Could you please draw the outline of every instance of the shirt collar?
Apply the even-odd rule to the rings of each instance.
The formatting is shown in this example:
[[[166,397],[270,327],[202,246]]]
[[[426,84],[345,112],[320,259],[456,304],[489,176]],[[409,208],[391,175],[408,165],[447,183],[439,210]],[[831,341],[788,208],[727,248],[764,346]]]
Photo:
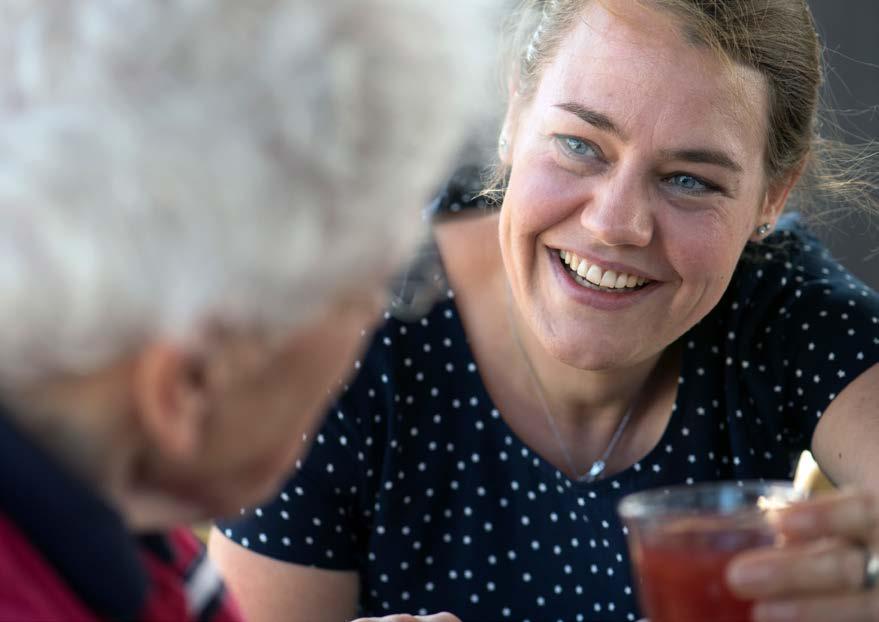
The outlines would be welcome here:
[[[6,409],[0,404],[0,504],[0,509],[28,538],[83,600],[98,613],[113,619],[134,619],[145,603],[148,589],[148,577],[137,541],[126,528],[120,516],[82,482],[70,476],[56,460],[24,436],[15,426]]]

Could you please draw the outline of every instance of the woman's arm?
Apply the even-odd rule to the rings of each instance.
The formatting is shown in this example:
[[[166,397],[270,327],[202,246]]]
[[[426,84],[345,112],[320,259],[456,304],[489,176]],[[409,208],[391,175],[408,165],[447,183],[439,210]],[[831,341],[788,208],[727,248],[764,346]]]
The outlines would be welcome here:
[[[812,440],[812,452],[823,472],[837,485],[850,485],[879,494],[879,364],[875,364],[857,377],[831,402],[816,429]]]
[[[353,619],[357,614],[359,582],[357,572],[326,570],[279,561],[251,551],[230,540],[215,528],[210,533],[209,551],[241,609],[245,620],[252,622],[343,622]]]

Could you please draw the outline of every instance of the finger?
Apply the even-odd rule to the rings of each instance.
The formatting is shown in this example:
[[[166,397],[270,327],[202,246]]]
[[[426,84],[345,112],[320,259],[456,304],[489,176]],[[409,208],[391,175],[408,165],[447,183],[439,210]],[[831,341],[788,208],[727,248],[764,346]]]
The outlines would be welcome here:
[[[791,541],[802,541],[831,536],[846,538],[862,542],[868,541],[879,529],[879,504],[874,494],[858,491],[841,491],[837,493],[823,495],[806,502],[795,504],[779,512],[776,523],[780,529]]]
[[[863,548],[839,539],[825,539],[816,542],[774,549],[763,549],[746,552],[739,555],[731,562],[727,571],[728,583],[733,592],[746,599],[785,598],[856,591],[860,589],[864,581],[864,553]]]
[[[860,592],[837,597],[765,602],[759,603],[753,609],[753,622],[874,622],[879,619],[879,592],[871,591],[869,592]]]

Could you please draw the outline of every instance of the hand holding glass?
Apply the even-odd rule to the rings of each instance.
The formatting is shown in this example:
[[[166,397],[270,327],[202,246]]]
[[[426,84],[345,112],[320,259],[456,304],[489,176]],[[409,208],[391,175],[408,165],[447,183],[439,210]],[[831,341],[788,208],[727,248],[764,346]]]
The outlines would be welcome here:
[[[714,482],[703,484],[646,491],[627,496],[620,503],[619,512],[628,530],[629,547],[635,573],[639,580],[638,591],[644,613],[653,622],[749,622],[752,603],[733,596],[726,584],[726,566],[737,553],[750,548],[779,545],[783,538],[774,525],[778,510],[804,498],[789,482]]]

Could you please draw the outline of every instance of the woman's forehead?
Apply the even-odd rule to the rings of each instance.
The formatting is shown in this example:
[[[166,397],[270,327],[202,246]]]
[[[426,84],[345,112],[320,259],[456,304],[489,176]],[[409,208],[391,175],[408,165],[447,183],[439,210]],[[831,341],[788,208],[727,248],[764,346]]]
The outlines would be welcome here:
[[[691,136],[719,141],[744,152],[762,152],[768,123],[768,105],[765,82],[757,71],[722,59],[708,49],[695,46],[681,34],[682,30],[672,16],[639,5],[620,14],[611,13],[599,1],[588,4],[572,29],[562,42],[554,59],[545,69],[534,102],[543,109],[573,102],[598,111],[607,116],[625,133],[635,136],[647,130],[657,138],[670,138],[685,131]]]

